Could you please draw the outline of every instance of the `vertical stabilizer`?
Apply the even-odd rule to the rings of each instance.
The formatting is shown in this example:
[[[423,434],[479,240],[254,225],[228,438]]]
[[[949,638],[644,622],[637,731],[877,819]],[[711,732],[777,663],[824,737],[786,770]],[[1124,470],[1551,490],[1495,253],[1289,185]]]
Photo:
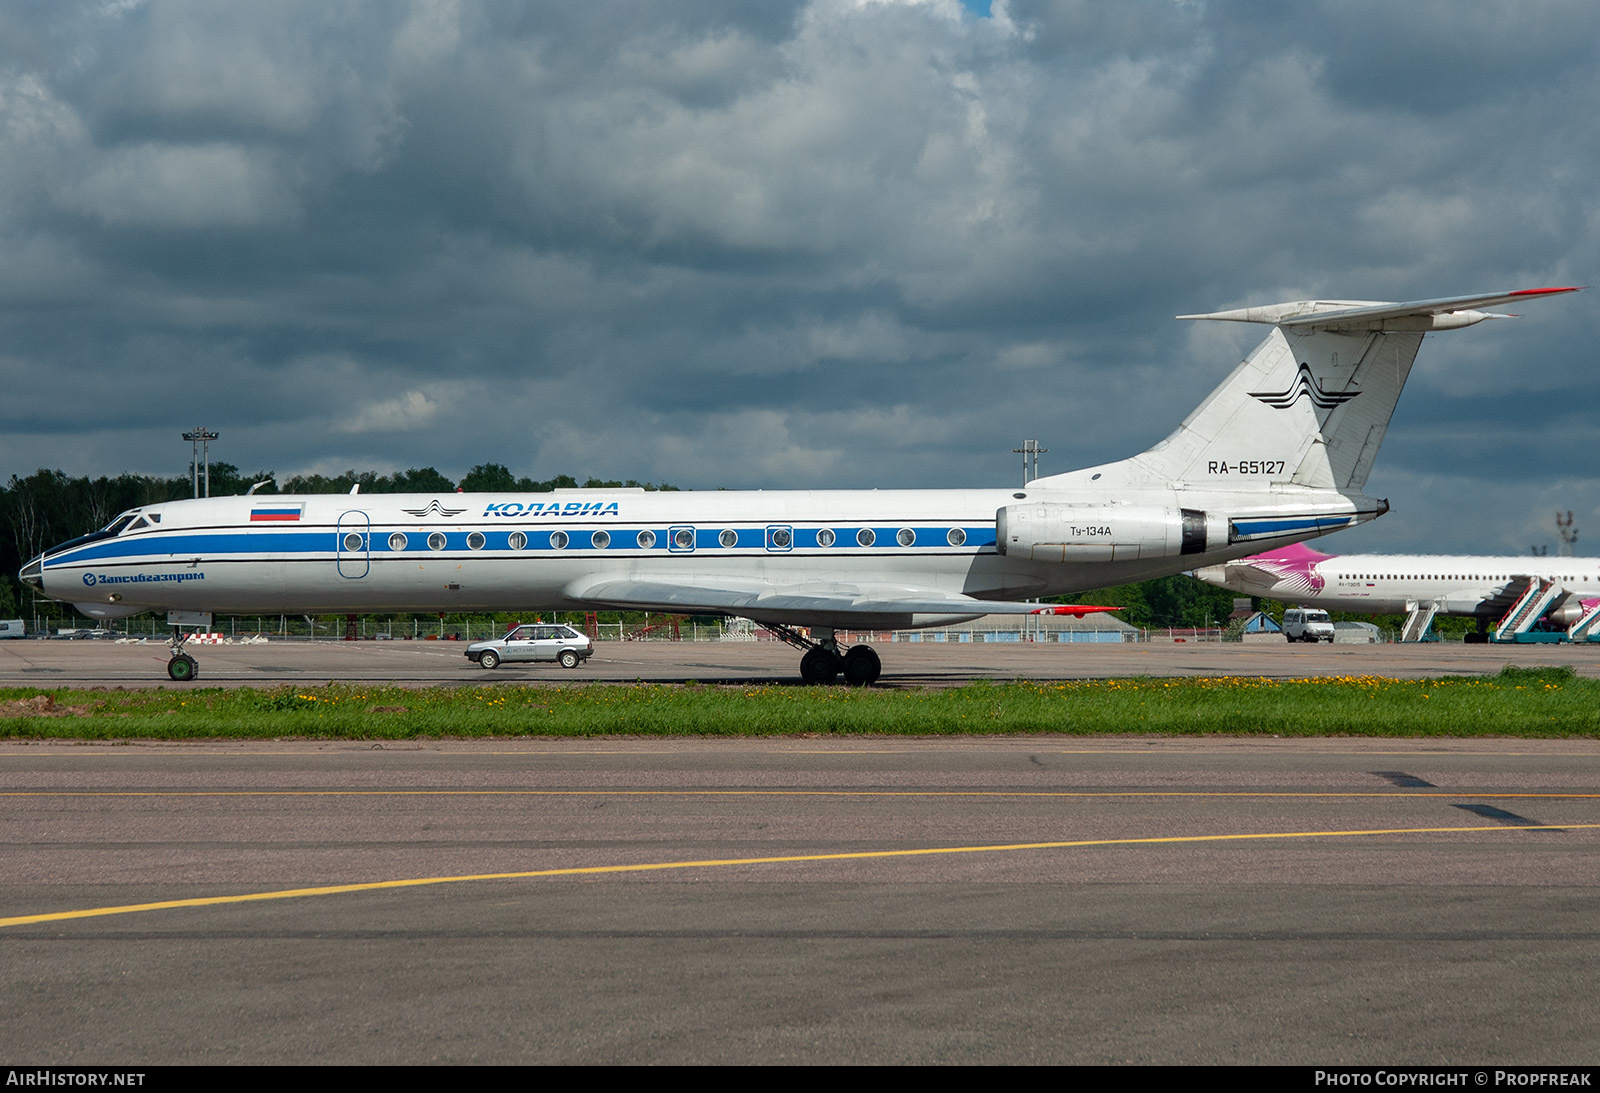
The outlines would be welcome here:
[[[1405,303],[1350,301],[1301,301],[1179,318],[1264,323],[1274,327],[1265,339],[1165,440],[1132,459],[1091,469],[1090,479],[1106,487],[1169,486],[1249,491],[1298,486],[1358,495],[1364,488],[1425,333],[1466,327],[1487,319],[1509,317],[1475,309],[1577,290],[1573,288],[1549,288]],[[1039,480],[1041,486],[1077,484],[1080,474]]]
[[[1277,327],[1168,438],[1134,460],[1162,479],[1236,489],[1276,483],[1358,492],[1363,488],[1424,335],[1420,333],[1298,331]]]

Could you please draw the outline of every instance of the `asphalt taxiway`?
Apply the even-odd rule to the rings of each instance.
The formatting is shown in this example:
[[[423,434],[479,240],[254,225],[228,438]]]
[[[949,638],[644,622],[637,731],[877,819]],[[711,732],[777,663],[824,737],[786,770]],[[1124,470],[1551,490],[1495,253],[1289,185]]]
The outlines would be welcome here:
[[[540,741],[404,744],[0,744],[0,952],[0,1043],[27,1064],[221,1062],[1015,1062],[1584,1063],[1600,1052],[1591,971],[1600,955],[1600,741],[975,739],[930,741]]]
[[[1248,645],[1232,643],[904,643],[877,645],[884,665],[880,686],[952,686],[978,679],[1066,679],[1141,676],[1239,676],[1281,678],[1312,676],[1375,675],[1417,678],[1497,672],[1505,664],[1571,665],[1583,676],[1600,676],[1600,645],[1467,645],[1448,643],[1401,645]],[[777,642],[603,642],[592,658],[573,671],[551,665],[503,666],[489,672],[467,661],[460,642],[347,642],[269,641],[264,643],[188,647],[199,663],[198,686],[312,685],[331,681],[396,683],[420,686],[495,682],[670,681],[799,683],[799,652]],[[0,640],[0,686],[172,686],[165,673],[169,647],[162,641],[124,644],[106,641]]]

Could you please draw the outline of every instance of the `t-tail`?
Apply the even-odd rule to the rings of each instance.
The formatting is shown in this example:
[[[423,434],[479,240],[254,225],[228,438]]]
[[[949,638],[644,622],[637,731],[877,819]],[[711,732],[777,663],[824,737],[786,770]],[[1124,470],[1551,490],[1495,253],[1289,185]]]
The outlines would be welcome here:
[[[1034,481],[1035,488],[1080,487],[1090,483],[1115,491],[1161,489],[1242,495],[1248,511],[1250,494],[1262,497],[1262,516],[1299,501],[1305,515],[1299,522],[1235,520],[1228,536],[1232,543],[1253,541],[1264,545],[1321,534],[1380,515],[1388,505],[1364,496],[1364,488],[1425,333],[1471,326],[1486,319],[1513,317],[1479,309],[1575,291],[1575,287],[1556,287],[1401,303],[1350,301],[1299,301],[1177,318],[1261,323],[1273,327],[1268,335],[1168,438],[1128,460]],[[1326,525],[1316,522],[1322,512],[1336,515]]]

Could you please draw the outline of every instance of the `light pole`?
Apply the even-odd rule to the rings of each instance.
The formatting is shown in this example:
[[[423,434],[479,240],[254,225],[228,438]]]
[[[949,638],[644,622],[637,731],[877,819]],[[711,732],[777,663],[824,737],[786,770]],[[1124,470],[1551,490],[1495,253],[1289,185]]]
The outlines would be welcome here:
[[[1571,557],[1578,538],[1578,532],[1574,526],[1573,514],[1570,510],[1563,513],[1557,510],[1556,517],[1556,522],[1560,544],[1559,550],[1562,557]]]
[[[219,433],[206,430],[202,427],[197,427],[193,430],[182,434],[182,438],[192,443],[192,459],[191,466],[193,490],[193,496],[197,498],[201,496],[201,464],[204,463],[204,496],[209,497],[209,442],[218,438]]]
[[[1048,449],[1039,446],[1036,439],[1030,439],[1025,442],[1024,447],[1011,450],[1016,454],[1023,454],[1023,486],[1027,486],[1029,482],[1038,477],[1038,455],[1048,453]]]

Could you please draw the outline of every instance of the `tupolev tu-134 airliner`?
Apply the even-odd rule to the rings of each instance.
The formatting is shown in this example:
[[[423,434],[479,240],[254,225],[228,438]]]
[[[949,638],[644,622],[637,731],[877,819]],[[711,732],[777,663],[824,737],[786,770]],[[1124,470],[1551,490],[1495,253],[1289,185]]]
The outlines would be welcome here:
[[[1272,331],[1166,439],[1130,459],[1035,479],[1021,489],[702,492],[575,490],[544,494],[238,496],[159,503],[120,514],[108,527],[43,552],[20,571],[24,583],[99,620],[164,609],[175,631],[168,675],[191,680],[197,664],[182,648],[187,628],[209,628],[213,614],[340,613],[638,609],[750,617],[805,651],[800,668],[806,682],[873,683],[882,667],[871,645],[840,649],[834,630],[939,626],[995,613],[1087,612],[1106,608],[1042,606],[1030,600],[1189,571],[1376,519],[1389,505],[1362,492],[1424,334],[1509,316],[1479,310],[1576,290],[1545,288],[1403,303],[1303,301],[1178,317],[1266,324]]]

